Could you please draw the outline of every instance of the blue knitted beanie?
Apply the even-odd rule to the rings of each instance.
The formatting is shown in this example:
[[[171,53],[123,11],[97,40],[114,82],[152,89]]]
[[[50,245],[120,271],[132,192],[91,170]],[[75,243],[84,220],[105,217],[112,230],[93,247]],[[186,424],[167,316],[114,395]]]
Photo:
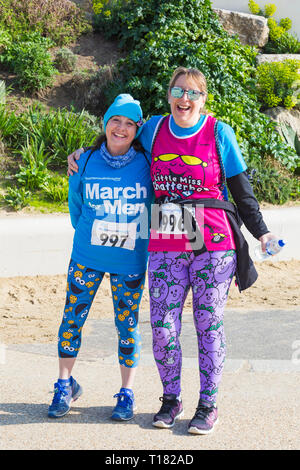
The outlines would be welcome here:
[[[104,132],[106,129],[106,125],[109,119],[114,116],[118,115],[127,117],[133,121],[137,124],[137,128],[136,137],[140,134],[143,123],[143,115],[141,106],[139,101],[135,100],[131,95],[127,94],[119,94],[115,99],[104,115],[103,119],[104,127]]]

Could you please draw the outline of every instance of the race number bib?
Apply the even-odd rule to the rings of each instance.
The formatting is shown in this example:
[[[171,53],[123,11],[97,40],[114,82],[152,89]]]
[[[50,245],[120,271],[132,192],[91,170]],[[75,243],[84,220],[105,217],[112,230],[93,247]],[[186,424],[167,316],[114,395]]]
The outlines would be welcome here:
[[[171,203],[161,204],[160,211],[160,223],[159,228],[157,232],[163,234],[174,234],[178,235],[187,234],[187,232],[184,227],[183,214],[182,208],[175,204]],[[195,209],[187,205],[186,207],[191,213],[194,218],[195,216]]]
[[[123,223],[109,222],[101,220],[96,219],[93,224],[92,230],[91,243],[93,245],[105,246],[110,247],[117,247],[129,250],[134,250],[135,246],[136,239],[137,223]]]

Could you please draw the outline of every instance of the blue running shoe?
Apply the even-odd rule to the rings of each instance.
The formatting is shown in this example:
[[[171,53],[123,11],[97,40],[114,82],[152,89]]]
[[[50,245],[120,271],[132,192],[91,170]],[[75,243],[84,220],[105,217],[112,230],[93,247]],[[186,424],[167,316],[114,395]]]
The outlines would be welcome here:
[[[132,419],[135,413],[133,413],[136,409],[135,401],[133,392],[129,392],[127,389],[121,388],[119,393],[115,394],[113,398],[118,398],[117,404],[112,413],[111,419],[119,421],[126,421]]]
[[[72,402],[78,399],[81,395],[83,391],[82,388],[76,381],[73,377],[70,377],[70,382],[71,382],[69,386],[62,386],[59,382],[55,383],[54,388],[54,395],[53,400],[48,410],[48,416],[52,418],[58,418],[62,417],[67,414],[70,410],[70,406]]]

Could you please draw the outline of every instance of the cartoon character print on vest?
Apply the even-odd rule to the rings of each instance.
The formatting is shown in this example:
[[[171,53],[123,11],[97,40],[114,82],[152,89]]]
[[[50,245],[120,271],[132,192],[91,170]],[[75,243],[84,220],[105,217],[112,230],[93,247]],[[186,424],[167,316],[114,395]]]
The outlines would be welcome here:
[[[217,244],[222,242],[228,236],[221,232],[221,229],[214,227],[208,224],[204,224],[203,226],[204,230],[204,235],[206,231],[208,233],[207,238],[211,240],[211,242],[217,245]]]

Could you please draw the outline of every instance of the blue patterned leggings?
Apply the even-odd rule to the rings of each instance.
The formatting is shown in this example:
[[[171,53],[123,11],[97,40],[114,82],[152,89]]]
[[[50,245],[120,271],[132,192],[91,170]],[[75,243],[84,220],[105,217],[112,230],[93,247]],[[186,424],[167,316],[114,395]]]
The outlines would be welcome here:
[[[76,357],[80,348],[82,336],[82,329],[88,314],[94,298],[100,285],[105,273],[84,266],[71,259],[68,272],[66,302],[62,322],[59,329],[58,340],[58,351],[59,357],[64,358]],[[139,307],[145,283],[145,273],[128,275],[118,274],[110,274],[111,289],[115,316],[115,325],[118,333],[119,345],[118,352],[120,364],[130,368],[137,366],[140,358],[141,339],[138,327],[138,319]]]

